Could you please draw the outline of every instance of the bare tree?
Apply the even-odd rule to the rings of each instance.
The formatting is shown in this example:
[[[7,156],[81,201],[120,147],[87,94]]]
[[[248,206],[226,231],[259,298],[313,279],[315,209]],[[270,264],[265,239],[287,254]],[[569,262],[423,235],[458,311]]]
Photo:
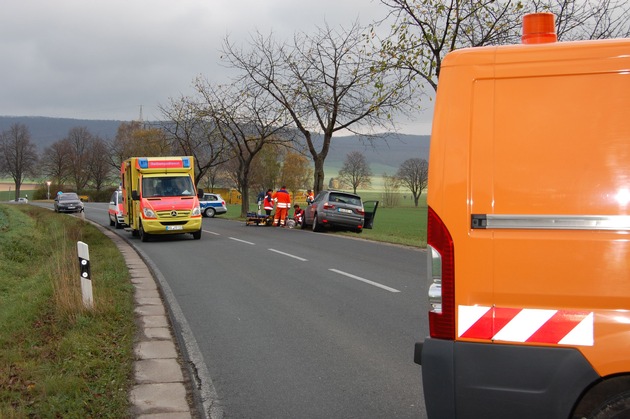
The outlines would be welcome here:
[[[413,196],[415,207],[418,207],[418,202],[422,192],[427,187],[428,175],[428,163],[425,159],[415,158],[404,160],[399,169],[396,176],[400,179],[400,182],[410,190]]]
[[[90,161],[90,151],[93,140],[93,136],[86,127],[76,127],[71,128],[67,136],[63,141],[67,143],[66,146],[69,152],[68,157],[70,165],[70,177],[78,193],[86,187],[90,177],[89,169]]]
[[[223,46],[224,57],[232,67],[244,72],[238,82],[245,85],[261,87],[286,109],[295,125],[304,137],[314,163],[314,189],[316,193],[322,190],[324,181],[324,165],[334,133],[344,130],[374,134],[377,128],[394,128],[391,112],[405,110],[413,96],[408,89],[410,84],[405,74],[390,66],[384,71],[378,71],[374,59],[375,53],[365,41],[366,32],[356,22],[348,29],[334,30],[327,26],[310,35],[298,32],[291,43],[277,43],[271,36],[263,37],[259,32],[252,38],[249,51],[238,49],[226,39]],[[323,142],[318,144],[312,139],[315,132],[323,132]]]
[[[241,216],[245,217],[249,209],[249,194],[250,172],[254,158],[266,144],[287,144],[292,140],[285,135],[286,128],[289,124],[285,110],[281,107],[268,95],[264,89],[244,89],[234,84],[230,86],[217,86],[198,80],[196,84],[197,90],[205,100],[203,113],[212,118],[217,130],[229,145],[233,156],[238,165],[237,174],[237,184],[242,196]]]
[[[107,143],[99,137],[93,137],[91,144],[88,151],[88,155],[89,163],[88,168],[89,180],[93,185],[96,191],[100,191],[103,186],[112,178],[113,171],[111,166],[109,165],[107,156],[109,152]],[[115,174],[119,174],[117,170]]]
[[[401,182],[399,178],[395,176],[390,176],[386,173],[383,174],[384,186],[384,205],[388,207],[396,207],[399,203],[399,191]]]
[[[12,125],[8,130],[3,132],[0,136],[0,173],[4,173],[11,176],[15,184],[15,201],[19,198],[22,183],[26,175],[33,175],[35,171],[37,162],[37,154],[35,146],[31,141],[30,133],[26,125],[17,123]]]
[[[171,99],[168,106],[160,106],[160,110],[167,120],[163,127],[174,150],[194,157],[195,166],[195,186],[210,171],[233,157],[228,152],[228,143],[217,129],[212,119],[205,118],[199,104],[195,103],[191,98],[182,96],[177,100]],[[202,83],[199,79],[196,84],[200,85]]]
[[[520,43],[522,16],[529,12],[550,11],[557,15],[556,25],[559,40],[591,39],[617,37],[627,37],[630,31],[629,4],[624,0],[535,0],[531,1],[491,0],[380,0],[389,10],[395,21],[389,38],[383,41],[382,56],[385,62],[394,62],[396,66],[413,72],[421,82],[426,82],[436,91],[442,62],[447,53],[456,49],[489,45]],[[387,24],[392,23],[386,19]]]
[[[69,143],[60,139],[44,150],[40,163],[42,169],[43,175],[50,179],[53,185],[59,186],[64,184],[70,176],[70,163],[69,154],[70,156]]]
[[[352,151],[346,155],[346,158],[339,172],[339,180],[342,184],[352,186],[353,191],[356,195],[357,188],[362,187],[366,187],[371,185],[371,180],[372,172],[366,159],[363,153],[356,151]]]

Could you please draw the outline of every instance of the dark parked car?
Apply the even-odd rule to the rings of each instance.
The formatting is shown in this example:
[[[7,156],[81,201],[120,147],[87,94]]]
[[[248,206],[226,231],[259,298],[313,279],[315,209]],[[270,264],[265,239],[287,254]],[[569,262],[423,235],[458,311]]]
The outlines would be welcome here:
[[[55,212],[82,212],[84,209],[83,203],[79,197],[76,193],[69,192],[67,193],[58,194],[55,198],[54,203],[54,208]]]
[[[378,205],[378,201],[371,201],[365,203],[370,209],[369,213],[365,211],[364,204],[359,196],[354,194],[340,191],[329,190],[327,191],[321,191],[316,197],[313,203],[305,208],[303,228],[311,226],[313,231],[320,231],[326,228],[331,228],[345,230],[351,230],[358,233],[362,232],[364,228],[372,228],[373,219]]]

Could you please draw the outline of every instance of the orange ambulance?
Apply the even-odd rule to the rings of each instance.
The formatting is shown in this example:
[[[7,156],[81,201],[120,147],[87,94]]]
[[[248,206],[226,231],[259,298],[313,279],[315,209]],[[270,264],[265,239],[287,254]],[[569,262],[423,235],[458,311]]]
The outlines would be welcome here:
[[[421,364],[426,406],[429,418],[630,418],[630,39],[565,42],[556,42],[553,14],[525,15],[522,45],[461,49],[448,54],[442,65],[434,115],[429,164],[428,202],[429,338],[416,345],[415,362]]]

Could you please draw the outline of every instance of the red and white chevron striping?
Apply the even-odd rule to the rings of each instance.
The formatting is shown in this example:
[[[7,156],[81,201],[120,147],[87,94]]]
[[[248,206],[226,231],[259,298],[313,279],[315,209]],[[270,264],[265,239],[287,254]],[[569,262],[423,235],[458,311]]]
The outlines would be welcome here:
[[[498,341],[556,344],[578,346],[593,346],[594,342],[593,332],[594,314],[586,311],[510,308],[479,306],[458,306],[458,337]]]

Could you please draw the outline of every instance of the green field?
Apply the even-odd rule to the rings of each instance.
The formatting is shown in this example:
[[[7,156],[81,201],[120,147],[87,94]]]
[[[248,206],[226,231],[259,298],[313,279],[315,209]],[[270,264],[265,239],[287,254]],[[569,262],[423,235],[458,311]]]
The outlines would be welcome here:
[[[405,199],[405,194],[401,194],[397,207],[389,208],[379,204],[374,223],[374,228],[370,230],[366,229],[360,234],[348,232],[333,232],[329,234],[337,234],[348,235],[372,240],[416,247],[426,248],[426,229],[427,215],[426,194],[421,195],[418,208],[414,206],[412,197],[409,193]],[[218,216],[231,219],[240,219],[241,205],[228,205],[228,214]],[[364,202],[371,200],[383,200],[382,193],[374,191],[370,192],[362,191],[360,194]],[[255,203],[250,203],[250,212],[257,208]]]

